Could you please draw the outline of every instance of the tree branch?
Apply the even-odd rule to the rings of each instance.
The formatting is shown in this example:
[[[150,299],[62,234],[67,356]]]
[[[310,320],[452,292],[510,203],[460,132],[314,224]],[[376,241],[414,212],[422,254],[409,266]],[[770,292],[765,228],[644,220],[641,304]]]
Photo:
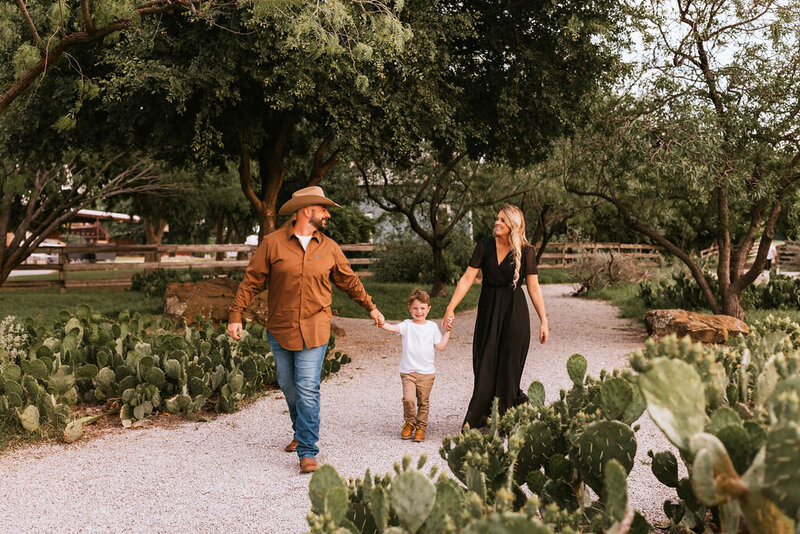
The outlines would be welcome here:
[[[37,45],[42,46],[42,41],[38,33],[34,23],[24,2],[24,0],[17,0],[17,3],[33,35],[35,41]]]

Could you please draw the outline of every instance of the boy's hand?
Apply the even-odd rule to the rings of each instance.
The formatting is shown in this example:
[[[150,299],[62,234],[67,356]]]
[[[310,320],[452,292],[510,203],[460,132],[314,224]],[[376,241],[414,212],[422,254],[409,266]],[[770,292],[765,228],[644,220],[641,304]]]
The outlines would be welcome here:
[[[374,308],[370,313],[371,318],[373,319],[376,326],[381,327],[385,324],[385,319],[382,313],[377,309],[379,308]]]

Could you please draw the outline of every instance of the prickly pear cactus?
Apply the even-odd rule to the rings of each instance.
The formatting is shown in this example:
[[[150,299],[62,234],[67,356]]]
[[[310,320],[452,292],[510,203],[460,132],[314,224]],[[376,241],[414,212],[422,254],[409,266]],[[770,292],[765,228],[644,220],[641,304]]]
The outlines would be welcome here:
[[[788,517],[800,519],[798,512],[800,508],[800,483],[798,483],[798,475],[800,471],[800,424],[790,421],[771,429],[767,436],[765,451],[765,465],[763,494],[775,503]]]
[[[691,437],[702,432],[706,424],[704,387],[695,369],[687,363],[676,359],[658,358],[650,362],[650,369],[639,376],[639,385],[645,397],[649,413],[654,421],[673,444],[683,451],[688,451]]]
[[[676,488],[678,485],[678,472],[677,459],[671,451],[666,451],[655,453],[649,450],[648,454],[652,459],[651,469],[653,473],[660,482],[666,486]]]
[[[413,534],[418,530],[428,517],[434,507],[437,489],[428,477],[416,470],[409,470],[401,473],[392,482],[389,493],[391,502],[391,507],[404,527]]]
[[[576,467],[581,474],[584,480],[597,494],[601,495],[604,489],[603,481],[606,463],[613,459],[617,460],[629,473],[632,468],[636,452],[636,441],[633,430],[629,426],[617,421],[598,421],[587,426],[578,439],[570,455]]]
[[[633,400],[633,389],[627,380],[617,377],[609,379],[602,383],[600,394],[601,407],[603,415],[608,419],[613,420],[620,420]]]
[[[566,365],[568,374],[571,380],[575,386],[580,386],[583,384],[584,378],[587,368],[587,361],[585,357],[580,354],[573,354],[568,360]]]

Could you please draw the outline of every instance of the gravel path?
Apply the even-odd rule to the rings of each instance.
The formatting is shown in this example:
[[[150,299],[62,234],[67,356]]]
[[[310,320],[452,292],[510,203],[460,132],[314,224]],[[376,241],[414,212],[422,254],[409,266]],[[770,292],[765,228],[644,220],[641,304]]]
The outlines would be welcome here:
[[[297,456],[281,451],[291,437],[288,413],[280,393],[272,393],[239,412],[204,423],[187,423],[168,428],[146,428],[113,432],[72,445],[50,444],[17,449],[0,456],[0,512],[5,532],[256,532],[297,533],[307,530],[309,476],[299,474]],[[398,370],[400,339],[370,325],[369,319],[333,319],[346,333],[337,339],[337,348],[348,352],[354,361],[322,385],[322,418],[319,462],[332,464],[344,477],[362,477],[367,466],[378,475],[391,471],[394,463],[407,453],[415,460],[423,453],[448,471],[438,452],[443,436],[457,433],[471,392],[471,342],[475,311],[458,314],[448,350],[437,354],[437,377],[431,397],[431,411],[427,441],[419,444],[398,439],[402,416]],[[558,398],[558,389],[570,387],[564,363],[575,352],[587,356],[590,374],[597,376],[602,368],[611,369],[626,365],[625,354],[643,345],[644,333],[616,316],[616,309],[605,303],[569,297],[570,286],[543,285],[552,338],[545,346],[532,342],[522,385],[536,379],[545,384],[548,402]],[[629,482],[630,503],[653,521],[662,519],[661,504],[671,493],[656,481],[645,463],[647,449],[664,450],[668,442],[644,415],[637,437],[640,449]],[[538,332],[538,322],[532,309],[533,332]]]

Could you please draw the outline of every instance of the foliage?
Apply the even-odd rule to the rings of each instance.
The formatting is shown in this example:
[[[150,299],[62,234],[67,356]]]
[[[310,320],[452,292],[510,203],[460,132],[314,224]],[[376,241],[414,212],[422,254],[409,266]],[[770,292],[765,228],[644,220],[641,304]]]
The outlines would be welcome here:
[[[679,308],[689,310],[705,309],[707,302],[697,282],[682,270],[673,274],[671,280],[663,279],[656,282],[645,282],[640,285],[641,298],[647,308]],[[742,306],[747,310],[769,309],[776,310],[800,310],[800,279],[772,272],[768,281],[749,286],[744,291],[741,298]],[[713,277],[709,276],[711,289],[715,294],[719,294],[718,284],[714,282]]]
[[[24,330],[23,326],[17,322],[16,317],[8,315],[0,321],[0,365],[15,361],[25,352],[28,342],[28,337]]]
[[[418,237],[402,232],[397,232],[384,237],[376,248],[375,253],[377,260],[373,265],[373,269],[376,281],[387,282],[398,282],[402,281],[421,284],[426,284],[434,282],[434,259],[430,248]],[[444,266],[445,281],[451,284],[458,280],[469,262],[474,246],[468,236],[461,231],[457,231],[451,237],[449,245],[444,251]]]
[[[188,419],[197,419],[201,409],[211,409],[217,412],[234,412],[242,400],[276,383],[276,372],[265,329],[254,323],[248,324],[245,337],[237,342],[228,338],[223,325],[215,328],[207,324],[177,332],[169,320],[124,312],[114,321],[92,311],[86,306],[80,306],[74,316],[64,311],[49,329],[31,319],[25,320],[26,351],[0,366],[0,419],[17,418],[16,432],[63,431],[65,441],[76,440],[86,420],[69,421],[75,405],[105,403],[126,427],[157,412],[181,413]],[[348,356],[339,352],[331,354],[335,344],[332,336],[322,371],[323,378],[350,361]]]
[[[174,283],[195,282],[212,278],[216,276],[215,274],[210,274],[195,270],[156,269],[152,271],[135,273],[131,278],[131,285],[130,290],[143,293],[148,296],[155,296],[163,298],[168,284]],[[243,272],[237,271],[229,274],[229,277],[241,280],[243,276]]]
[[[590,290],[594,290],[604,287],[617,285],[621,283],[639,282],[648,275],[647,271],[639,267],[634,259],[621,254],[592,252],[580,254],[567,268],[570,273],[577,281],[579,285],[575,294],[582,294]]]
[[[333,211],[331,219],[327,223],[326,233],[338,243],[343,244],[371,242],[376,223],[372,218],[366,216],[358,207],[344,206]]]
[[[555,156],[571,162],[565,173],[570,190],[608,201],[629,227],[661,245],[685,263],[703,291],[707,306],[715,312],[743,318],[742,294],[762,272],[781,211],[796,212],[797,192],[798,135],[793,118],[800,94],[797,90],[800,12],[796,3],[784,0],[761,4],[704,0],[676,4],[665,0],[642,2],[633,20],[642,33],[641,49],[625,87],[597,99],[593,122]],[[713,292],[709,278],[689,251],[717,243],[721,254],[715,275],[719,288],[719,297]],[[747,255],[755,244],[758,250],[753,266],[746,266]]]

